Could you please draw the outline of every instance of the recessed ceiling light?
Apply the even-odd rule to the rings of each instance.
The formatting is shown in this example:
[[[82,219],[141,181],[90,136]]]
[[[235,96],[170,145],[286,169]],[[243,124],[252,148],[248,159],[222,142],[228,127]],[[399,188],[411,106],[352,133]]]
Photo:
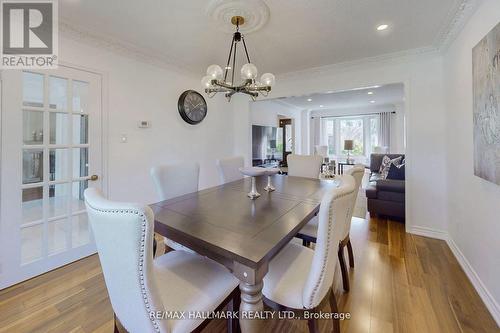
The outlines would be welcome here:
[[[378,26],[377,29],[378,31],[382,31],[387,29],[389,26],[386,24],[382,24]]]
[[[323,108],[323,105],[318,106],[321,108]]]
[[[307,101],[310,102],[313,100],[310,98],[308,98]]]
[[[366,94],[371,95],[375,94],[371,91],[370,91]]]
[[[369,102],[372,103],[372,104],[376,102],[373,100]]]

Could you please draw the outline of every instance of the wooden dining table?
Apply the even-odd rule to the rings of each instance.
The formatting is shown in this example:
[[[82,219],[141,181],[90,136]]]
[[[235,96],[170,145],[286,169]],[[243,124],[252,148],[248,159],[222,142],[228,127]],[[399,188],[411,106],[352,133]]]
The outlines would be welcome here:
[[[338,186],[339,180],[325,180],[279,175],[274,175],[271,180],[276,190],[272,192],[266,192],[267,176],[257,177],[256,184],[261,196],[253,200],[246,196],[251,187],[251,178],[246,178],[156,203],[151,205],[155,215],[155,232],[185,246],[226,266],[240,281],[241,300],[240,307],[240,325],[243,332],[258,332],[262,321],[250,319],[255,312],[263,310],[262,292],[263,279],[267,272],[270,260],[280,251],[319,210],[321,199],[326,191]]]

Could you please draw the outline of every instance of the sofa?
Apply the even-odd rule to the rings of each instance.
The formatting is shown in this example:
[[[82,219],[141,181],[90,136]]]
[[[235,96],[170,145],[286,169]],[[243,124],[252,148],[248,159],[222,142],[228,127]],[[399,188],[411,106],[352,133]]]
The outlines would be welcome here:
[[[405,180],[383,179],[379,171],[384,156],[387,156],[392,159],[402,156],[405,158],[405,154],[371,154],[370,159],[370,177],[369,184],[366,189],[367,205],[367,209],[371,216],[379,216],[388,217],[400,221],[404,221],[405,217]]]

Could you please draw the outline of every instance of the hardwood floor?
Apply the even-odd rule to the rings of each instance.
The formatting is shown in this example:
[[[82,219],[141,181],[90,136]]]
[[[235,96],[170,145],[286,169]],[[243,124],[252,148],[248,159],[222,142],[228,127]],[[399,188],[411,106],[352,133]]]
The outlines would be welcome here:
[[[336,284],[336,292],[340,311],[351,313],[351,319],[341,322],[341,331],[354,333],[371,332],[500,332],[498,327],[475,291],[445,242],[412,235],[404,233],[404,224],[380,219],[372,219],[368,221],[359,220],[352,224],[351,238],[355,257],[355,268],[350,270],[351,292],[343,293],[339,278]],[[113,332],[113,315],[100,267],[98,257],[95,255],[4,290],[0,291],[0,333],[7,332]],[[276,319],[265,322],[266,332],[307,332],[307,321],[289,321]],[[225,332],[225,321],[212,321],[204,332]],[[320,332],[331,331],[331,322],[320,321]],[[327,301],[323,306],[325,312],[330,310]]]

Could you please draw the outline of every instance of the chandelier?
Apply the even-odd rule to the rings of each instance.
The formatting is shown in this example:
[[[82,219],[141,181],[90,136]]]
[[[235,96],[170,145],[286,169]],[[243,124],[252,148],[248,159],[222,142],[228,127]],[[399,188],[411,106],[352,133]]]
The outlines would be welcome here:
[[[202,78],[201,83],[210,99],[218,93],[224,93],[229,103],[233,94],[242,93],[250,95],[254,101],[260,94],[267,96],[275,82],[275,76],[270,73],[266,73],[261,76],[260,81],[256,80],[258,72],[257,68],[250,60],[244,37],[239,31],[239,26],[244,24],[244,18],[240,16],[235,16],[231,18],[231,23],[236,26],[236,31],[233,36],[227,62],[224,70],[218,65],[210,65],[207,69],[206,75]],[[242,42],[247,62],[241,68],[241,74],[242,82],[238,85],[235,84],[235,71],[237,51],[237,45]],[[228,77],[230,71],[230,78]]]

